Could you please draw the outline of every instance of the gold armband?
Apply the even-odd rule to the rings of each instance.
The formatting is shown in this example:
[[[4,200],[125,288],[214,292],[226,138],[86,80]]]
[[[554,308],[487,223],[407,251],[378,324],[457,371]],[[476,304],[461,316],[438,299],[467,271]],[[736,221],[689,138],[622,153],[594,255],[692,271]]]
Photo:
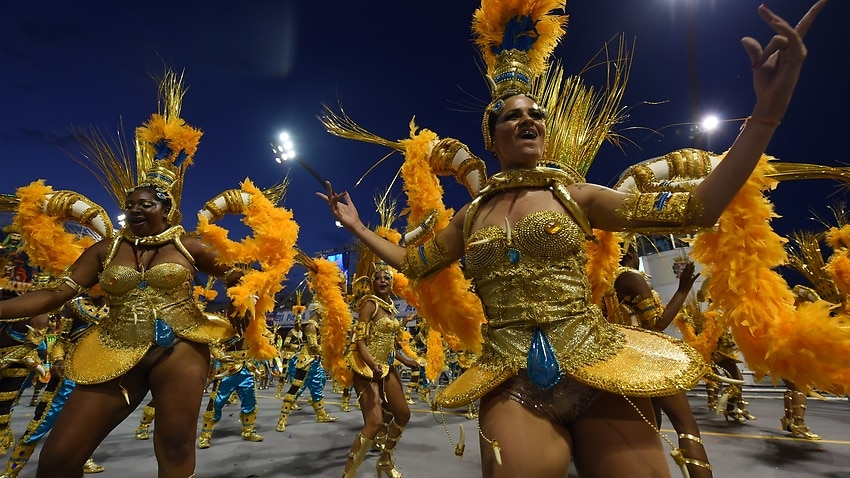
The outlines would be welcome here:
[[[447,265],[446,257],[447,253],[445,247],[436,236],[418,246],[407,246],[405,256],[401,271],[407,278],[417,279],[426,277]]]
[[[306,344],[308,352],[312,355],[319,355],[321,352],[321,348],[319,344],[317,334],[315,333],[311,333],[306,335]]]
[[[78,283],[69,275],[65,275],[50,283],[44,288],[52,290],[58,290],[62,285],[66,285],[72,289],[77,296],[84,294],[87,290]]]
[[[358,321],[355,326],[354,331],[352,335],[352,342],[355,343],[358,341],[367,339],[369,328],[369,323],[364,321]]]
[[[675,192],[666,191],[651,193],[630,193],[619,211],[628,221],[634,221],[662,223],[661,227],[670,227],[683,226],[689,224],[693,218],[698,216],[702,211],[703,207],[701,201],[689,192]]]

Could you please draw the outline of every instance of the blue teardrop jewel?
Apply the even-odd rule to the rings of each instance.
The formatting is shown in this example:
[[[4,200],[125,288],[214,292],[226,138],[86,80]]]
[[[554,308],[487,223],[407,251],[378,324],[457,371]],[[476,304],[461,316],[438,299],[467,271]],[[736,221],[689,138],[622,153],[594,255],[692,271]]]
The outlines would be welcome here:
[[[141,290],[145,290],[147,288],[148,284],[146,280],[141,280],[139,283],[139,287]]]
[[[527,369],[529,377],[534,384],[539,387],[545,389],[551,388],[559,382],[561,373],[560,368],[555,352],[546,335],[540,328],[536,328],[533,333],[530,347],[527,358]]]
[[[520,258],[520,252],[516,249],[512,247],[510,247],[507,251],[508,259],[511,264],[516,264],[519,262]]]
[[[171,347],[175,341],[175,334],[172,327],[160,318],[155,318],[155,343],[160,346],[165,347]]]

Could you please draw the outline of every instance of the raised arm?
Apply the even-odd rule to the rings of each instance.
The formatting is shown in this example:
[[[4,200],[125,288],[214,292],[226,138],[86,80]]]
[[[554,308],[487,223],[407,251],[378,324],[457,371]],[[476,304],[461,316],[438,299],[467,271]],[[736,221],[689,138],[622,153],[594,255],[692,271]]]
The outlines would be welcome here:
[[[406,270],[406,257],[408,253],[404,247],[395,244],[381,237],[361,222],[358,211],[347,192],[335,193],[330,182],[326,182],[327,193],[317,193],[318,196],[327,202],[333,215],[342,225],[346,229],[389,265],[408,274]],[[454,216],[446,228],[438,233],[435,240],[443,254],[440,258],[440,264],[450,263],[459,259],[463,253],[463,244],[462,231],[465,208]]]
[[[696,280],[701,275],[695,272],[695,266],[693,262],[689,262],[683,269],[680,275],[678,288],[666,305],[664,312],[656,325],[656,330],[661,331],[665,330],[678,314],[685,302]]]
[[[654,206],[659,198],[646,198],[644,206],[633,204],[634,194],[590,184],[575,184],[570,186],[569,192],[586,213],[593,227],[612,231],[639,229],[644,227],[683,226],[709,227],[714,225],[722,213],[749,177],[765,151],[774,132],[787,110],[807,52],[802,39],[828,0],[818,0],[794,28],[763,5],[757,9],[763,20],[777,33],[764,48],[754,39],[747,36],[741,41],[752,63],[756,104],[740,133],[722,161],[699,184],[691,194],[683,193],[659,201],[669,210],[656,213]],[[680,212],[679,216],[665,223],[665,215],[672,216],[667,212]]]
[[[699,225],[712,226],[749,177],[765,150],[776,128],[785,115],[807,54],[803,39],[817,15],[828,1],[818,0],[794,28],[763,5],[758,6],[758,14],[777,33],[763,49],[758,41],[750,37],[742,38],[742,43],[748,54],[753,66],[753,83],[756,96],[756,104],[742,130],[722,161],[695,190],[694,194],[704,206]]]

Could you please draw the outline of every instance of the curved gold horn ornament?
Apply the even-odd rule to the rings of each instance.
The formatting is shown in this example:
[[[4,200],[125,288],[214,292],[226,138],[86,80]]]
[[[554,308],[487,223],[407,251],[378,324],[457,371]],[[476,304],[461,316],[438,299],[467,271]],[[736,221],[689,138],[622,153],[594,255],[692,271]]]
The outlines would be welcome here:
[[[114,236],[114,230],[113,225],[107,213],[101,206],[79,193],[68,190],[61,190],[46,194],[43,209],[45,214],[60,220],[72,219],[82,225],[90,228],[106,239]]]

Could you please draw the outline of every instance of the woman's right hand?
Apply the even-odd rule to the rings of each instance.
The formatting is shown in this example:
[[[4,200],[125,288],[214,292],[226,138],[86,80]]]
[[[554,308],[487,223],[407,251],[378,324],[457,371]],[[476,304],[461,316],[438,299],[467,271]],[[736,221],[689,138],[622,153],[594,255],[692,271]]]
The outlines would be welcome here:
[[[382,365],[378,364],[373,364],[369,367],[372,371],[373,377],[375,379],[379,379],[383,374],[383,369]]]
[[[338,193],[334,193],[331,183],[326,180],[326,193],[316,192],[317,196],[327,201],[332,214],[346,229],[353,230],[360,222],[359,215],[347,192]]]

